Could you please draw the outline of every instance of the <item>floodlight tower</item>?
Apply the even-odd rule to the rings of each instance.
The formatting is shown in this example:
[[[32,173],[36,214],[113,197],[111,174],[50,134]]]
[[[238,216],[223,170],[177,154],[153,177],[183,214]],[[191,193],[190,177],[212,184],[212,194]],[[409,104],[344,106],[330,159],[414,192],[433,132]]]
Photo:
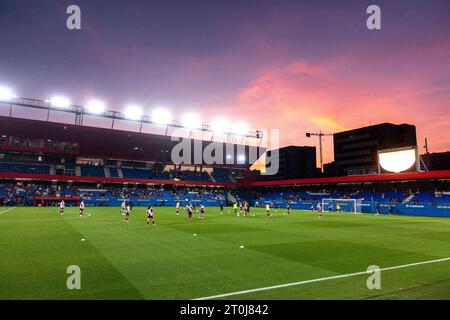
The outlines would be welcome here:
[[[322,137],[325,136],[332,136],[332,134],[328,134],[322,133],[321,129],[319,132],[320,133],[314,133],[306,132],[306,137],[309,138],[312,136],[318,136],[319,138],[319,146],[320,164],[321,172],[323,172],[323,154],[322,141]]]

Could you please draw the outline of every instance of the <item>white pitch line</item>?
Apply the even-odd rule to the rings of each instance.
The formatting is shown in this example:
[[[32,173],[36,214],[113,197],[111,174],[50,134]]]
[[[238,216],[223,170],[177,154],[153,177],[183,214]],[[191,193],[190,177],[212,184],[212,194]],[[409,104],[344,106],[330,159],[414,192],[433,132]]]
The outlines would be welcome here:
[[[396,266],[388,267],[370,271],[364,271],[353,273],[339,275],[321,278],[313,279],[290,283],[259,288],[240,291],[210,296],[193,299],[194,300],[207,300],[226,297],[245,294],[282,288],[301,285],[318,282],[336,279],[345,278],[361,275],[367,274],[371,274],[376,271],[385,271],[405,268],[415,266],[448,261],[450,261],[450,257],[445,258],[419,262]]]
[[[2,211],[0,211],[0,215],[1,214],[8,212],[17,208],[18,207],[12,207],[12,208]]]

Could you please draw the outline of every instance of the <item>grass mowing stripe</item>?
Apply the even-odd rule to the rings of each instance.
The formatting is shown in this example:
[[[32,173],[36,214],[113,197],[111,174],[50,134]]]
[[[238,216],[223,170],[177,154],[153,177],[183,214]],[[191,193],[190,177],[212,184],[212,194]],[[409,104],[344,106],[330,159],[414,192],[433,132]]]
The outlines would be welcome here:
[[[240,291],[210,296],[192,299],[195,300],[209,300],[213,299],[239,295],[256,292],[276,289],[307,284],[311,283],[331,280],[351,277],[361,275],[367,274],[371,274],[375,271],[385,271],[406,268],[415,266],[435,263],[447,261],[450,261],[450,257],[438,259],[407,264],[397,266],[393,266],[370,271],[364,271],[353,273],[339,275],[307,280],[296,282],[266,287],[259,288]]]

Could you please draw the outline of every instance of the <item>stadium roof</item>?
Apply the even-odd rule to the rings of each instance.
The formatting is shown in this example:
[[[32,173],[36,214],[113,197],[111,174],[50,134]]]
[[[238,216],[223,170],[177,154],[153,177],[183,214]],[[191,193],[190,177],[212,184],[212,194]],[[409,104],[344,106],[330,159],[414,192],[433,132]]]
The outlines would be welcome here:
[[[0,116],[0,134],[25,139],[48,139],[60,142],[79,143],[78,156],[91,158],[112,159],[131,161],[131,160],[138,161],[159,162],[171,164],[171,159],[170,152],[175,145],[179,143],[178,139],[174,139],[170,136],[114,129],[110,129],[44,121]],[[224,165],[216,165],[222,167],[248,168],[252,163],[248,163],[250,159],[249,154],[250,150],[254,151],[255,146],[245,145],[234,143],[224,143],[223,161]],[[233,148],[235,160],[233,165],[226,165],[228,147]],[[211,142],[191,139],[191,145],[199,145],[203,150]],[[246,161],[238,161],[239,152],[243,153]],[[260,153],[264,153],[266,148],[260,148]],[[191,162],[195,165],[194,158]]]

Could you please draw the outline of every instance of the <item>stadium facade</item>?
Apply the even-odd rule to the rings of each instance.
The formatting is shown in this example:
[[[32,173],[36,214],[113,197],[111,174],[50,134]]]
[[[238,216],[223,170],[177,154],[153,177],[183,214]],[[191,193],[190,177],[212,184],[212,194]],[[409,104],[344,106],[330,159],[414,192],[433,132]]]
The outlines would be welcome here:
[[[334,152],[335,164],[334,169],[337,175],[366,174],[373,174],[382,172],[382,168],[379,167],[379,160],[378,155],[381,150],[393,150],[405,148],[410,148],[417,149],[416,129],[414,125],[404,124],[397,125],[390,123],[383,123],[375,125],[337,133],[333,134],[334,142]],[[416,171],[417,167],[412,167],[408,171]]]
[[[277,173],[273,175],[261,176],[258,178],[261,180],[276,180],[293,179],[319,177],[320,171],[315,164],[317,163],[316,156],[316,148],[308,146],[289,146],[281,148],[275,150],[279,159],[279,169]],[[272,158],[273,151],[268,150],[267,153],[269,158]]]

